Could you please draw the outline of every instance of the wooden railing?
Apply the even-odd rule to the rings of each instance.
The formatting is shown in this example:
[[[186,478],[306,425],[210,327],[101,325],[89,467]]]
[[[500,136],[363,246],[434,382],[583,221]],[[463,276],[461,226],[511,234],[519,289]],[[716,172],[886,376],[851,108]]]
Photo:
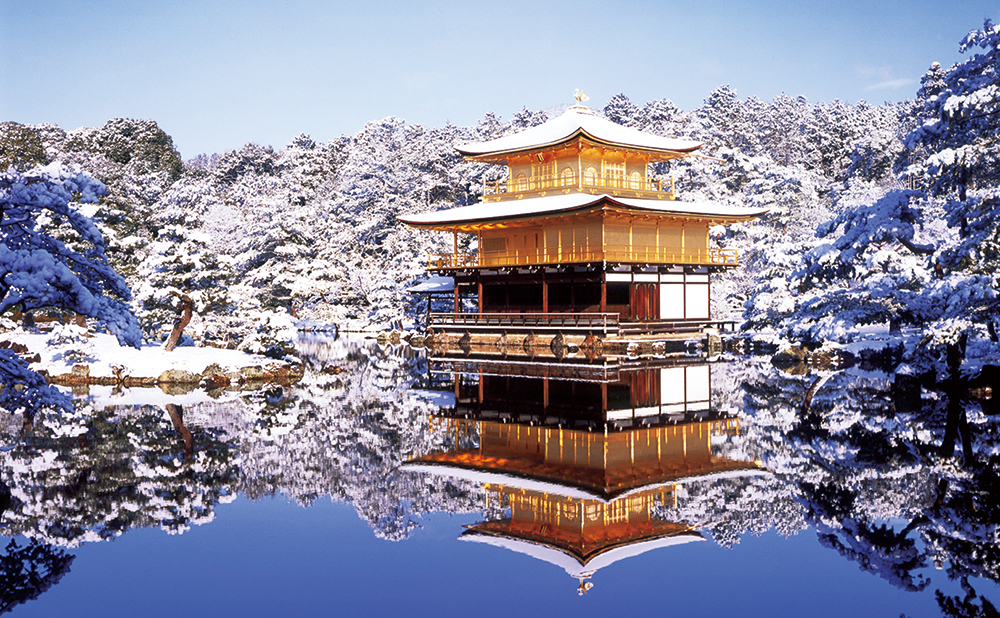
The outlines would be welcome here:
[[[428,322],[428,329],[448,331],[530,332],[591,332],[605,334],[617,333],[619,329],[619,313],[431,313]]]
[[[694,319],[684,319],[682,320],[664,320],[642,321],[621,323],[618,333],[622,335],[654,334],[661,333],[698,333],[710,328],[725,332],[734,332],[737,324],[731,321],[704,320]]]
[[[485,253],[432,254],[428,256],[428,271],[470,268],[488,268],[602,262],[724,266],[738,266],[738,249],[713,248],[690,250],[650,247],[607,246],[602,249],[585,247],[580,249],[557,250],[535,249]]]
[[[483,196],[500,196],[511,194],[535,193],[563,189],[574,189],[580,191],[610,189],[614,192],[649,194],[661,199],[674,199],[674,179],[664,179],[654,180],[642,178],[636,179],[615,174],[575,175],[570,176],[556,175],[533,176],[522,178],[492,181],[483,181]]]

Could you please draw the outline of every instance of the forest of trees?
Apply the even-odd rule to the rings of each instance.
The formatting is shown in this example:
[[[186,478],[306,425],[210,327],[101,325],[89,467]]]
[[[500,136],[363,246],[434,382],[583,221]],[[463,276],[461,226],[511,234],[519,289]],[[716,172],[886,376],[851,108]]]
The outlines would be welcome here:
[[[941,363],[948,348],[978,359],[997,351],[998,174],[998,31],[989,21],[960,43],[968,59],[949,68],[931,65],[912,100],[884,104],[820,102],[782,95],[770,102],[741,98],[728,85],[715,89],[696,110],[683,111],[666,99],[638,105],[619,93],[598,111],[611,120],[649,132],[703,141],[704,151],[724,162],[694,157],[653,166],[654,176],[673,176],[681,198],[766,207],[771,212],[759,221],[718,228],[713,242],[740,250],[741,268],[717,277],[713,295],[715,317],[740,322],[744,330],[769,340],[809,345],[849,340],[864,328],[883,325],[913,334],[903,356],[915,362]],[[280,339],[294,318],[379,328],[399,319],[408,324],[420,311],[406,289],[425,276],[425,254],[443,249],[450,240],[396,223],[396,216],[477,202],[484,182],[505,172],[497,167],[462,160],[453,149],[457,142],[487,140],[540,123],[562,110],[522,111],[506,121],[490,112],[475,127],[424,128],[392,117],[370,122],[359,133],[320,144],[302,134],[280,149],[251,143],[226,153],[182,159],[169,136],[152,120],[113,119],[101,127],[66,131],[54,125],[0,124],[0,168],[26,171],[37,165],[76,166],[105,185],[107,193],[77,207],[103,233],[103,257],[124,279],[146,340],[161,340],[179,314],[191,321],[185,333],[197,344],[217,342],[258,350]],[[46,213],[37,225],[72,245],[70,220]]]

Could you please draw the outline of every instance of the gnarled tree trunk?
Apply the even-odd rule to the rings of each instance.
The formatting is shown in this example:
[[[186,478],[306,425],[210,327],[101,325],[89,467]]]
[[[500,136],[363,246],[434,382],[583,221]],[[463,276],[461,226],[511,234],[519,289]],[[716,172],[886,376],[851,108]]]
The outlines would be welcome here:
[[[192,316],[193,304],[190,298],[184,296],[181,301],[179,309],[179,316],[174,322],[172,330],[164,349],[171,352],[176,346],[182,334],[185,327],[190,323]]]

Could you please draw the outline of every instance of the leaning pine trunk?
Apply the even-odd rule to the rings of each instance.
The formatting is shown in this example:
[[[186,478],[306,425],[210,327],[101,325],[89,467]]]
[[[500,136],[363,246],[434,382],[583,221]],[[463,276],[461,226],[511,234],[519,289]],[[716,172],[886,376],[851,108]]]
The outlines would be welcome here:
[[[180,315],[175,321],[171,333],[165,346],[165,351],[172,351],[176,346],[182,335],[184,328],[191,322],[193,305],[191,299],[186,296],[182,298],[179,310]]]

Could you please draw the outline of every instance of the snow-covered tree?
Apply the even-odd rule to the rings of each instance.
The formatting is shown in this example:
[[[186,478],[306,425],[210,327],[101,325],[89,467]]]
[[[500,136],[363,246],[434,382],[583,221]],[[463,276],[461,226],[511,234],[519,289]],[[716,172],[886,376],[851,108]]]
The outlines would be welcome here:
[[[37,165],[43,165],[49,162],[44,144],[37,131],[30,127],[13,122],[0,122],[0,171],[13,166],[21,170],[25,170]]]
[[[95,202],[106,189],[101,184],[80,172],[67,170],[57,163],[20,173],[12,168],[0,175],[0,315],[15,307],[25,313],[48,307],[63,309],[94,318],[116,335],[121,343],[138,346],[140,338],[137,322],[127,303],[132,295],[123,278],[111,267],[105,254],[105,240],[92,222],[78,211],[76,202]],[[47,387],[42,379],[28,370],[26,364],[8,349],[0,351],[0,406],[9,411],[23,411],[30,414],[43,407],[64,407],[68,404],[55,390]],[[64,220],[75,233],[77,249],[72,249],[39,226],[38,221],[42,214]]]
[[[137,302],[141,307],[146,330],[156,334],[173,316],[173,324],[164,348],[171,351],[181,340],[184,330],[191,321],[194,313],[203,315],[209,312],[224,313],[228,307],[226,288],[230,274],[226,264],[210,247],[211,238],[199,229],[204,205],[198,199],[201,195],[184,186],[168,191],[155,222],[155,239],[149,246],[147,255],[139,268],[142,283],[137,290]]]

